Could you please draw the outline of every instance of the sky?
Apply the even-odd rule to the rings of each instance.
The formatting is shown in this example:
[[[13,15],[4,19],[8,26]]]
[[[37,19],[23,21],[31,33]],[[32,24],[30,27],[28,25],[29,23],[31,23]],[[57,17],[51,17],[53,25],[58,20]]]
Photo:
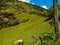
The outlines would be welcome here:
[[[53,5],[53,0],[18,0],[21,1],[26,2],[31,4],[39,6],[43,8],[48,9]],[[58,4],[60,5],[60,0],[58,0]]]

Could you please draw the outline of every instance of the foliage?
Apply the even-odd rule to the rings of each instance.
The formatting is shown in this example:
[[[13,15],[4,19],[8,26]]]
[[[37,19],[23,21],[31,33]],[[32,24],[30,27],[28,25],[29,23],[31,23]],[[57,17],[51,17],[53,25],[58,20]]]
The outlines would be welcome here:
[[[1,11],[0,16],[0,29],[4,27],[6,27],[19,24],[19,21],[15,18],[13,13],[9,13],[5,12],[2,13]]]
[[[40,44],[43,45],[59,45],[60,44],[60,40],[56,40],[55,34],[50,32],[51,33],[46,32],[44,33],[43,34],[40,38],[39,36],[39,38],[41,42]]]

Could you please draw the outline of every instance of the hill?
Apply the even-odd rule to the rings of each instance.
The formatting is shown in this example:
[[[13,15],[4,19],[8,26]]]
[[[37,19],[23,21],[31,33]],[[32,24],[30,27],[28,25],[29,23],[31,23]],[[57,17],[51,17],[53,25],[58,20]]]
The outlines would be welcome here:
[[[18,18],[22,18],[20,19],[20,23],[25,21],[25,22],[28,21],[29,19],[28,17],[26,17],[26,15],[30,14],[29,15],[35,14],[35,15],[40,16],[41,15],[41,16],[47,16],[48,15],[48,10],[45,9],[41,7],[35,5],[32,5],[28,3],[25,3],[25,2],[18,2],[17,1],[13,3],[13,2],[6,2],[5,4],[3,3],[3,4],[0,4],[1,7],[0,8],[1,8],[1,11],[0,12],[3,12],[0,15],[4,15],[6,17],[2,20],[7,19],[8,21],[3,21],[3,23],[0,23],[3,24],[4,22],[6,22],[9,27],[9,25],[14,25],[14,24],[12,24],[13,22],[12,21],[9,21],[9,20],[14,20],[15,19],[16,21],[14,22],[17,24],[19,23],[19,21],[16,20],[19,20]],[[18,18],[16,17],[18,15],[22,16],[22,17],[18,17]],[[14,15],[16,18],[14,18]],[[9,24],[9,22],[12,22]],[[7,17],[6,15],[8,15]],[[7,26],[4,26],[7,27]],[[9,15],[11,15],[9,16]],[[10,19],[8,20],[8,19]],[[6,25],[4,24],[4,25]],[[0,26],[0,27],[2,27]],[[25,17],[24,16],[25,16]],[[24,18],[23,18],[24,17]],[[17,19],[16,18],[17,18]],[[25,19],[24,19],[25,18]],[[1,21],[2,22],[2,21]]]
[[[47,18],[48,12],[49,11],[45,9],[38,6],[29,4],[30,3],[21,2],[17,2],[11,3],[13,2],[8,2],[2,5],[1,6],[1,11],[2,13],[6,12],[11,13],[13,14],[13,18],[14,16],[20,23],[17,25],[12,26],[5,28],[0,29],[0,45],[13,45],[14,41],[15,41],[19,39],[23,39],[24,41],[24,45],[32,45],[37,41],[38,37],[42,35],[43,32],[49,32],[47,31],[51,30],[52,27],[51,26],[49,23],[50,19],[49,21],[45,21]],[[8,18],[9,17],[9,13],[8,15],[7,13],[8,17],[5,18]],[[35,39],[32,37],[33,35],[35,38]],[[4,14],[3,13],[3,15],[4,15]],[[10,16],[10,18],[11,18],[11,17]],[[13,19],[13,21],[14,21],[14,20]]]

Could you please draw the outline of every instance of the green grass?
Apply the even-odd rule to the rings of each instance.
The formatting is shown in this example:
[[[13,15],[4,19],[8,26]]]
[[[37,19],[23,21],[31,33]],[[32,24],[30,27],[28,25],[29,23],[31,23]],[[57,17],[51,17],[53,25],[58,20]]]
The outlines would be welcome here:
[[[18,19],[21,23],[15,26],[13,26],[1,29],[0,32],[0,45],[13,45],[13,44],[16,40],[23,39],[24,41],[24,45],[33,45],[33,43],[34,43],[38,40],[35,40],[39,38],[38,37],[42,35],[43,32],[49,32],[47,31],[51,30],[51,25],[50,27],[49,21],[45,22],[46,17],[43,17],[39,15],[38,17],[38,13],[42,13],[42,12],[47,11],[42,8],[41,8],[41,6],[39,10],[39,7],[31,5],[32,4],[29,4],[22,2],[17,3],[19,2],[15,3],[17,4],[13,3],[15,4],[10,3],[12,4],[8,3],[6,3],[10,5],[5,7],[2,9],[7,8],[5,10],[1,10],[1,12],[6,12],[13,13],[17,20]],[[25,22],[23,22],[23,19],[29,19],[29,21]],[[37,14],[32,13],[34,14],[28,14],[32,11],[33,11],[37,13]],[[32,38],[32,34],[35,38],[35,39]],[[22,11],[27,11],[25,13]],[[42,9],[44,10],[42,11],[41,11],[41,9]]]
[[[32,35],[35,36],[35,37],[37,40],[40,35],[41,37],[41,33],[49,31],[51,27],[48,20],[46,23],[45,20],[46,18],[41,16],[33,15],[28,15],[30,16],[26,15],[25,17],[26,19],[26,17],[30,19],[28,22],[18,24],[18,25],[6,28],[1,29],[0,32],[0,45],[13,45],[14,41],[21,39],[25,40],[24,41],[24,45],[34,45],[32,44],[36,42],[36,40],[32,38]],[[20,18],[20,16],[23,17],[23,15],[21,16],[22,15],[17,15],[15,16],[19,18],[16,19],[20,20],[19,16]]]

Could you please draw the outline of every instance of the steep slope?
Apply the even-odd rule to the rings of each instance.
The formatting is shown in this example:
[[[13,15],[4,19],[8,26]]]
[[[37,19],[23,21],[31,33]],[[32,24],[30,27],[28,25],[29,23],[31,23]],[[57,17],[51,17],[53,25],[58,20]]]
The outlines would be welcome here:
[[[5,4],[3,3],[3,4],[0,4],[1,7],[0,8],[1,8],[1,11],[0,12],[5,13],[6,11],[7,13],[12,13],[13,15],[12,16],[9,16],[9,14],[6,14],[6,15],[8,15],[8,19],[10,17],[10,19],[14,20],[12,18],[13,18],[12,16],[14,15],[14,17],[16,17],[17,18],[17,20],[20,20],[20,24],[21,22],[25,22],[29,20],[29,16],[26,15],[31,15],[34,14],[34,15],[40,16],[41,15],[41,16],[47,16],[48,15],[48,10],[45,9],[43,8],[35,5],[32,5],[28,3],[25,3],[25,2],[18,2],[17,1],[13,3],[13,2],[6,2]],[[20,17],[17,17],[18,15],[20,15]],[[3,15],[3,14],[0,14]],[[9,25],[11,25],[9,24]],[[5,14],[4,15],[5,15]],[[6,18],[7,18],[7,17]],[[5,19],[5,18],[4,18]],[[16,21],[17,22],[17,21]],[[6,26],[5,26],[6,27]]]
[[[21,2],[17,2],[11,3],[13,2],[7,2],[5,6],[3,4],[2,8],[3,10],[1,11],[5,11],[4,10],[9,12],[13,12],[14,13],[15,11],[15,15],[18,11],[18,14],[24,12],[22,13],[34,14],[40,15],[42,11],[43,12],[47,13],[45,12],[49,11],[41,7],[34,5],[28,4],[30,3]],[[3,6],[4,6],[4,7],[3,8]]]
[[[51,30],[52,27],[50,26],[49,21],[45,22],[45,19],[48,17],[42,17],[49,14],[47,12],[48,10],[42,8],[37,6],[33,5],[23,2],[17,2],[13,3],[11,2],[7,2],[5,6],[2,6],[2,8],[1,12],[4,12],[13,13],[15,18],[19,20],[20,21],[20,25],[19,23],[18,25],[5,28],[1,29],[0,32],[0,45],[13,45],[14,41],[18,40],[19,39],[23,39],[24,41],[24,45],[33,45],[37,40],[40,35],[41,37],[41,33],[45,32],[49,32],[47,31]],[[33,35],[35,38],[35,39],[32,37]]]

